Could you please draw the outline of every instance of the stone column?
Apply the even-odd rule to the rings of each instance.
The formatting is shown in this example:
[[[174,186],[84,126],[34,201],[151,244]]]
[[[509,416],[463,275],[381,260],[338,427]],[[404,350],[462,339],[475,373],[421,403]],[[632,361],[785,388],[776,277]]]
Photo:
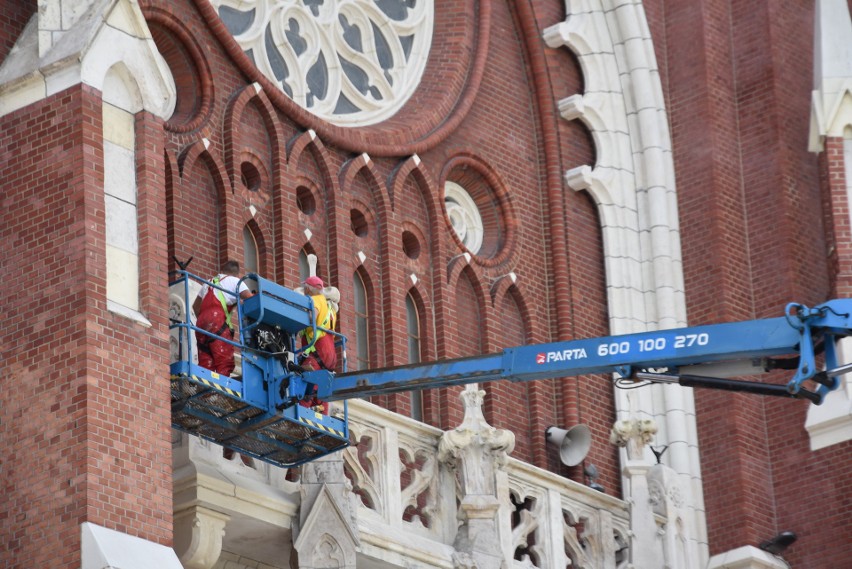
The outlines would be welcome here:
[[[689,549],[690,542],[686,523],[687,511],[685,507],[684,493],[677,472],[663,464],[656,464],[649,469],[647,476],[651,507],[655,514],[662,516],[666,519],[665,532],[662,536],[662,545],[667,567],[678,568],[685,568],[698,567]]]
[[[624,493],[629,496],[631,537],[630,548],[630,561],[633,567],[652,568],[671,567],[665,564],[657,525],[652,507],[647,475],[652,467],[644,457],[644,446],[648,444],[657,430],[656,423],[650,419],[629,419],[616,422],[612,430],[610,441],[617,446],[626,447],[627,457],[623,471],[625,484]]]
[[[511,559],[506,559],[502,549],[498,512],[500,507],[498,479],[510,453],[514,447],[514,436],[511,432],[494,428],[485,421],[481,408],[485,392],[469,385],[461,394],[465,407],[465,418],[460,426],[444,434],[439,444],[439,460],[449,465],[456,473],[456,479],[461,498],[459,517],[462,522],[454,543],[456,551],[454,558],[455,567],[467,569],[497,569],[511,565]]]

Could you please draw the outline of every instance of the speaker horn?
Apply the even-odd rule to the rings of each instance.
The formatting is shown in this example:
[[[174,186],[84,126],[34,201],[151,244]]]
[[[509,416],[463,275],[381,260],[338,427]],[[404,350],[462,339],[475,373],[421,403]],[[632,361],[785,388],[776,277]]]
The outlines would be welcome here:
[[[591,443],[591,433],[589,427],[583,424],[579,424],[567,430],[552,426],[547,428],[545,432],[545,438],[547,443],[557,446],[559,450],[561,462],[567,466],[575,466],[582,462],[590,449]]]

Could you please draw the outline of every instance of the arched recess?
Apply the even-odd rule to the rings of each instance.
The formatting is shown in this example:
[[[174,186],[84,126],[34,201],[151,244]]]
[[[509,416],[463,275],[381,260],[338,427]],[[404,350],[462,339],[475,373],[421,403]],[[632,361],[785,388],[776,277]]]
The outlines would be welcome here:
[[[399,164],[390,176],[388,193],[392,198],[390,203],[393,210],[397,212],[404,212],[407,218],[411,200],[416,200],[424,206],[428,225],[423,228],[431,237],[431,246],[437,258],[442,258],[440,250],[446,247],[442,236],[443,210],[439,200],[440,193],[436,182],[425,168],[419,156],[414,154]]]
[[[177,157],[171,152],[166,151],[164,154],[164,177],[165,191],[166,225],[167,251],[170,266],[172,270],[179,268],[174,262],[175,257],[182,262],[188,259],[179,257],[175,245],[175,230],[174,218],[176,193],[175,188],[180,184],[179,173],[179,167],[177,161]]]
[[[183,260],[193,257],[192,273],[200,275],[212,275],[218,272],[222,263],[227,260],[229,251],[235,252],[242,249],[242,227],[230,232],[227,227],[227,194],[228,182],[223,168],[208,149],[210,144],[205,138],[191,144],[182,152],[178,160],[180,178],[174,189],[174,210],[166,213],[171,220],[174,239],[173,247],[178,258]]]
[[[268,275],[267,268],[268,247],[262,230],[254,219],[249,219],[245,224],[243,228],[243,272],[253,272],[263,276]]]
[[[400,274],[389,274],[389,283],[415,278],[419,290],[430,291],[423,296],[432,299],[427,308],[432,318],[446,310],[446,291],[443,285],[446,281],[446,266],[436,260],[445,258],[447,233],[444,228],[443,213],[439,200],[440,193],[436,183],[418,156],[413,155],[400,163],[391,174],[389,181],[389,193],[394,197],[392,217],[395,221],[393,228],[400,233],[388,236],[388,262],[390,267],[400,267]],[[444,345],[445,329],[435,329],[435,344]],[[404,309],[399,298],[393,298],[391,308],[398,313]],[[433,352],[430,357],[438,357]]]
[[[421,187],[422,176],[414,177],[409,169],[409,176],[404,179],[398,177],[390,179],[390,186],[395,187],[396,211],[390,213],[390,218],[386,224],[388,228],[387,245],[381,249],[386,252],[385,264],[389,271],[385,276],[389,291],[395,290],[398,283],[402,283],[406,286],[414,285],[424,290],[431,290],[433,286],[432,270],[436,240],[431,232],[431,222],[429,208],[424,199],[424,192],[429,190]],[[409,362],[405,344],[401,340],[405,335],[405,330],[399,322],[393,319],[394,315],[406,314],[406,297],[391,292],[384,306],[385,314],[385,321],[392,325],[386,338],[386,365],[401,365]]]
[[[142,314],[139,294],[140,278],[140,267],[137,168],[137,159],[135,114],[142,109],[141,93],[131,71],[122,63],[117,63],[107,70],[103,84],[103,102],[102,106],[105,232],[106,260],[106,289],[108,308],[113,311],[146,323],[147,319]]]
[[[479,279],[471,267],[465,265],[453,279],[450,287],[451,291],[450,312],[454,315],[449,325],[450,331],[447,338],[448,348],[448,357],[454,358],[482,354],[487,344],[488,333],[484,292]],[[463,420],[464,412],[459,394],[463,387],[449,387],[437,389],[440,409],[439,427],[445,429],[453,428]]]
[[[332,175],[330,165],[332,161],[331,155],[313,131],[306,131],[290,140],[287,146],[287,169],[281,180],[281,194],[273,198],[276,207],[275,243],[286,243],[292,241],[292,231],[297,230],[305,240],[309,242],[315,253],[326,262],[333,274],[327,275],[334,283],[343,278],[348,283],[350,271],[340,266],[340,275],[337,274],[339,254],[336,246],[338,239],[336,203],[339,195],[338,177]],[[275,263],[278,274],[292,274],[296,268],[294,254],[279,247],[275,252]],[[311,207],[304,210],[303,205],[310,203]]]
[[[232,198],[235,214],[243,218],[249,216],[255,225],[254,232],[256,236],[275,235],[275,224],[288,224],[279,216],[275,215],[274,194],[281,189],[280,178],[283,162],[280,126],[272,108],[257,84],[244,87],[231,98],[225,110],[224,125],[223,154],[225,166],[233,192]],[[265,275],[273,279],[282,273],[271,271]]]
[[[529,393],[533,384],[529,382],[517,383],[506,381],[484,383],[481,388],[485,390],[487,395],[483,400],[483,413],[487,422],[494,427],[511,430],[515,434],[516,442],[513,457],[535,464],[534,460],[533,433],[535,429],[532,403]],[[513,284],[508,277],[500,280],[507,281],[505,292],[497,297],[494,309],[500,323],[489,339],[491,344],[503,348],[508,348],[527,344],[531,338],[529,312],[518,287]],[[516,413],[506,413],[506,407],[519,411]]]
[[[337,229],[339,237],[338,248],[344,263],[355,263],[377,277],[374,283],[376,318],[381,318],[381,324],[373,327],[381,328],[381,336],[377,338],[379,344],[375,345],[378,358],[373,365],[388,365],[388,359],[393,353],[393,337],[399,332],[391,309],[394,302],[390,290],[387,266],[390,254],[388,250],[388,201],[384,186],[375,165],[368,155],[362,154],[344,164],[339,174],[340,190],[338,209],[348,215],[348,219],[340,219]]]
[[[378,340],[378,335],[381,330],[381,326],[377,325],[377,320],[380,316],[381,312],[377,306],[377,297],[374,282],[368,271],[361,266],[352,272],[351,283],[351,320],[346,324],[341,317],[341,326],[350,343],[350,369],[354,370],[379,367],[381,361],[381,345]]]
[[[430,345],[430,336],[429,331],[433,329],[431,317],[426,308],[428,304],[424,299],[422,287],[418,288],[418,284],[411,285],[404,297],[406,329],[404,335],[406,346],[406,364],[411,364],[429,361]],[[415,391],[398,394],[394,410],[421,421],[430,422],[433,418],[435,403],[431,394],[434,390]]]
[[[198,129],[208,117],[211,110],[214,92],[212,78],[207,59],[192,33],[185,26],[182,20],[172,12],[155,7],[144,7],[142,10],[151,32],[154,43],[176,81],[176,99],[174,111],[167,119],[165,126],[167,130],[180,133],[188,133]]]
[[[247,157],[252,156],[260,161],[260,165],[269,175],[270,187],[264,188],[268,193],[276,186],[281,168],[279,161],[284,159],[280,145],[283,135],[273,108],[259,84],[255,83],[242,88],[230,102],[225,112],[224,125],[224,153],[225,163],[229,177],[235,190],[246,185],[243,164]]]
[[[348,200],[340,205],[351,206],[352,202],[359,201],[367,206],[370,211],[366,213],[374,214],[376,222],[375,232],[370,234],[375,236],[375,240],[371,239],[369,244],[376,252],[384,255],[383,245],[387,242],[386,235],[384,234],[389,211],[389,199],[381,181],[381,177],[373,161],[364,153],[348,161],[342,168],[339,175],[342,199]]]

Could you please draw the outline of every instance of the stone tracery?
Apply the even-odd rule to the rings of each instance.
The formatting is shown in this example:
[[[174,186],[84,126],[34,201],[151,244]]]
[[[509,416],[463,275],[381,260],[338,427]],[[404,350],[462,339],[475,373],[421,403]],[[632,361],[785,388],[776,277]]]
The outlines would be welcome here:
[[[316,115],[335,124],[350,126],[375,124],[393,115],[408,99],[419,83],[426,64],[432,37],[434,2],[397,0],[345,2],[330,0],[272,2],[267,0],[210,0],[225,25],[243,50],[253,61],[259,70],[299,105]]]

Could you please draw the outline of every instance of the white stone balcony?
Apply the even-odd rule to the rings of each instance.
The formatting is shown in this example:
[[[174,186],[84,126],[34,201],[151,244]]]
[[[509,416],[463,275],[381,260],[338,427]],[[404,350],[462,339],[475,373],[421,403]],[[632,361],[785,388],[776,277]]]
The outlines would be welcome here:
[[[467,414],[475,418],[446,433],[362,401],[353,401],[349,408],[353,447],[297,469],[282,469],[235,455],[226,459],[222,447],[175,431],[174,464],[175,548],[186,568],[299,567],[354,567],[372,569],[415,567],[613,568],[628,567],[631,522],[628,503],[506,456],[514,444],[513,435],[484,424],[478,406]],[[664,520],[657,516],[648,520],[661,526]]]

